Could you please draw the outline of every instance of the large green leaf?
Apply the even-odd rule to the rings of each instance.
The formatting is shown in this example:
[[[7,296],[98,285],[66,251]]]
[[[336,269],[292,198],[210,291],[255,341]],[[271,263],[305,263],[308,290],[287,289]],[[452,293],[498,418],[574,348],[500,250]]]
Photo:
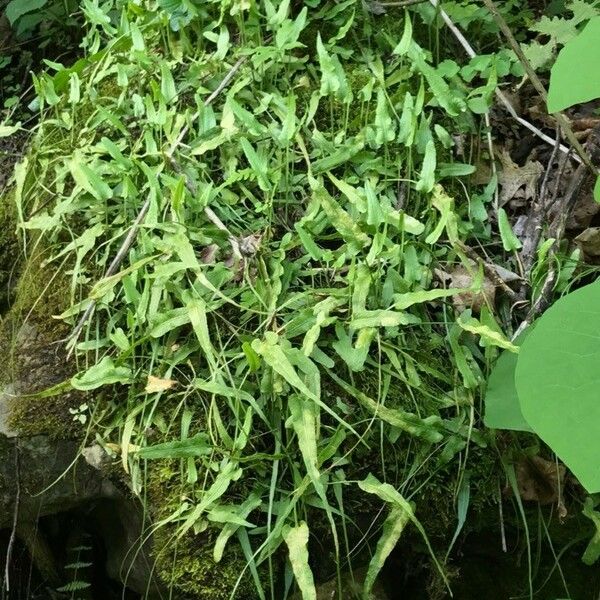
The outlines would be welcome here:
[[[495,429],[503,429],[529,432],[533,431],[524,418],[521,409],[515,383],[515,375],[519,354],[506,350],[499,357],[489,377],[485,397],[485,407],[484,422],[486,426]],[[525,333],[520,336],[520,342],[524,339]]]
[[[600,404],[599,400],[600,386],[600,283],[595,283],[578,290],[557,301],[539,320],[522,345],[516,369],[516,386],[523,416],[534,430],[572,471],[590,493],[600,492]]]
[[[600,77],[598,73],[598,66],[600,62],[600,16],[591,20],[580,34],[565,45],[560,53],[552,70],[551,75],[548,98],[548,109],[551,113],[563,110],[573,105],[593,100],[600,97]]]
[[[41,9],[46,4],[48,0],[11,0],[6,7],[4,13],[10,24],[14,25],[17,20],[22,16],[31,12]]]

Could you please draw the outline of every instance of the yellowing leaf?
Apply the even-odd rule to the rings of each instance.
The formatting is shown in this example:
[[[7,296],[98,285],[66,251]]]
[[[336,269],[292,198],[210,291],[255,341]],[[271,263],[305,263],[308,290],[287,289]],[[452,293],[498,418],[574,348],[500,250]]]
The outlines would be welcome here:
[[[309,530],[306,522],[301,522],[298,526],[294,527],[286,526],[283,531],[283,537],[288,547],[290,561],[294,575],[302,596],[302,600],[317,600],[317,595],[313,575],[308,562],[308,548]]]
[[[440,218],[436,227],[427,237],[425,241],[428,244],[433,244],[439,240],[445,228],[448,238],[451,243],[458,241],[457,218],[454,212],[454,199],[449,196],[441,185],[437,184],[433,187],[432,204],[440,213]]]
[[[150,375],[149,374],[145,390],[146,393],[153,393],[166,391],[170,389],[175,385],[176,385],[176,381],[169,379],[164,379]]]
[[[361,249],[369,245],[371,241],[368,235],[362,231],[355,221],[351,217],[326,190],[322,184],[312,178],[311,185],[315,199],[318,201],[333,227],[337,230],[345,241],[357,250]]]
[[[464,330],[479,336],[484,340],[494,346],[508,350],[514,353],[519,353],[519,347],[513,344],[500,333],[494,330],[488,326],[481,323],[473,317],[465,317],[463,313],[457,321],[459,326]]]

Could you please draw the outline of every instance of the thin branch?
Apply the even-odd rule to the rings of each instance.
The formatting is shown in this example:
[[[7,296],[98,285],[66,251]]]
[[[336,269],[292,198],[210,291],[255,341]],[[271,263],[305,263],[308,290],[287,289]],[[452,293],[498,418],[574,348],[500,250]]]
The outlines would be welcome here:
[[[115,274],[128,253],[137,235],[139,229],[150,207],[151,197],[149,196],[142,206],[126,237],[103,277],[108,277]],[[71,346],[67,358],[71,356],[75,343],[88,320],[91,316],[96,306],[96,299],[91,299],[90,303],[70,335],[65,339]],[[205,99],[204,106],[210,105],[226,87],[247,59],[247,57],[242,57],[234,64],[214,91]],[[205,207],[205,214],[212,223],[221,230],[227,233],[236,258],[241,257],[238,243],[217,216],[209,207]],[[181,168],[175,160],[173,154],[189,130],[189,124],[184,127],[167,154],[168,159],[177,171],[181,173]],[[184,174],[188,190],[191,185],[195,196],[197,193],[197,189]],[[200,112],[196,112],[192,118],[192,122],[198,118]]]
[[[534,125],[518,115],[515,110],[510,101],[498,87],[495,91],[495,95],[511,116],[511,117],[538,137],[554,147],[555,141]],[[432,5],[438,9],[440,15],[448,27],[470,58],[476,57],[476,52],[462,33],[444,10],[440,8],[438,0],[429,0]],[[569,153],[569,148],[561,144],[559,149],[565,154]],[[486,126],[489,126],[489,115],[486,120]],[[581,162],[580,158],[577,156],[573,158]]]
[[[458,247],[472,260],[476,263],[481,264],[486,275],[492,281],[496,287],[501,287],[512,300],[516,299],[516,292],[510,288],[494,268],[494,267],[481,258],[474,249],[461,242],[458,242]]]
[[[499,11],[493,0],[482,0],[492,15],[495,21],[507,40],[511,48],[515,53],[523,66],[530,80],[544,102],[547,103],[547,92],[543,84],[524,53],[520,45],[515,38],[506,21]],[[597,173],[597,169],[587,152],[577,138],[571,127],[569,120],[562,112],[558,112],[553,115],[560,126],[564,135],[575,150],[585,165],[592,170],[592,172]]]
[[[547,201],[547,191],[549,176],[552,171],[558,154],[560,143],[560,127],[557,125],[555,146],[549,159],[539,193],[532,205],[531,211],[527,219],[521,254],[521,262],[523,266],[525,281],[527,279],[533,265],[535,256],[542,234],[543,224],[549,204]]]
[[[209,106],[219,95],[226,87],[241,67],[246,61],[248,57],[244,56],[237,60],[217,87],[207,98],[202,105],[205,107]],[[192,117],[189,122],[182,130],[166,154],[169,160],[171,160],[176,150],[189,131],[191,124],[197,120],[200,115],[198,110]]]
[[[229,243],[232,247],[232,252],[236,260],[242,260],[242,255],[238,241],[210,207],[206,206],[204,210],[205,215],[208,219],[214,225],[220,230],[227,234]],[[184,172],[178,161],[172,156],[167,156],[168,159],[172,167],[175,171],[183,176],[185,185],[192,196],[197,196],[198,190],[196,186]]]
[[[149,196],[144,203],[126,237],[114,258],[105,273],[104,278],[109,277],[115,274],[131,247],[136,237],[140,226],[149,210],[151,201],[151,196]],[[78,337],[88,319],[91,317],[96,305],[96,299],[91,299],[90,303],[67,340],[75,341]],[[71,355],[74,347],[73,343],[67,355],[67,360]]]
[[[4,583],[3,582],[4,588],[8,593],[10,590],[10,566],[14,547],[16,540],[21,489],[20,478],[20,464],[19,443],[17,438],[14,439],[14,464],[15,486],[15,501],[13,515],[13,521],[11,533],[7,549],[6,556]]]

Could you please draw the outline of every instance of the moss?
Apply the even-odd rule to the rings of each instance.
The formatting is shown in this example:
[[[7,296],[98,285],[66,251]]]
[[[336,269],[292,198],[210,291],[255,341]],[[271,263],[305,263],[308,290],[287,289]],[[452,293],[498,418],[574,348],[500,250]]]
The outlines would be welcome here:
[[[5,367],[0,374],[0,383],[13,386],[14,396],[10,401],[8,425],[20,435],[29,436],[45,434],[53,438],[70,438],[82,433],[81,425],[75,422],[69,409],[76,408],[85,401],[85,394],[72,390],[44,397],[37,394],[64,382],[70,378],[75,367],[66,360],[64,343],[56,343],[66,337],[69,331],[68,325],[52,317],[66,309],[70,294],[64,294],[69,282],[63,272],[55,272],[44,264],[45,252],[39,249],[34,252],[25,265],[17,286],[13,304],[0,327],[0,360]]]
[[[162,582],[174,591],[174,597],[183,600],[228,600],[237,584],[241,573],[246,572],[238,585],[235,600],[253,600],[258,597],[242,551],[235,537],[231,538],[220,562],[215,563],[213,556],[213,549],[219,529],[209,526],[203,533],[195,534],[191,531],[177,538],[178,524],[168,523],[160,526],[154,534],[153,545],[156,571]],[[154,521],[158,522],[172,514],[181,505],[181,480],[180,463],[176,460],[160,460],[149,464],[146,486],[149,511]]]
[[[213,548],[218,532],[215,528],[211,528],[202,534],[196,535],[190,533],[177,540],[172,536],[175,532],[172,527],[164,526],[155,534],[154,543],[155,549],[163,549],[155,554],[157,573],[164,584],[174,591],[177,598],[195,600],[228,600],[246,566],[246,561],[235,537],[230,540],[223,557],[219,563],[215,563],[213,557]],[[247,568],[236,590],[235,599],[240,600],[254,600],[258,596],[248,569]]]
[[[16,234],[16,212],[11,193],[0,195],[0,231],[2,231],[0,238],[0,314],[5,313],[9,306],[14,284],[17,267],[15,263],[15,259],[19,254],[20,250]]]

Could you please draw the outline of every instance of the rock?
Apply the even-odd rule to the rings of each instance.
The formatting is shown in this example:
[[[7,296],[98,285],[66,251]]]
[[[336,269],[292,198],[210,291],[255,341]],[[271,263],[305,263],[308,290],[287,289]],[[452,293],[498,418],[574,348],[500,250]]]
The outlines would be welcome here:
[[[155,581],[149,547],[153,538],[145,533],[143,508],[125,486],[112,479],[111,459],[97,443],[81,449],[87,428],[74,419],[70,410],[94,399],[69,387],[68,383],[77,366],[66,359],[64,338],[69,328],[51,316],[60,312],[67,297],[63,292],[64,280],[43,267],[41,256],[34,256],[25,267],[17,287],[14,305],[0,322],[0,468],[0,529],[12,530],[15,515],[17,519],[16,535],[19,541],[28,551],[36,570],[50,587],[56,589],[55,584],[64,571],[64,549],[53,546],[52,536],[45,537],[43,523],[52,520],[83,520],[94,530],[95,544],[103,549],[107,564],[101,566],[106,577],[120,581],[131,590],[149,599],[161,597]]]

